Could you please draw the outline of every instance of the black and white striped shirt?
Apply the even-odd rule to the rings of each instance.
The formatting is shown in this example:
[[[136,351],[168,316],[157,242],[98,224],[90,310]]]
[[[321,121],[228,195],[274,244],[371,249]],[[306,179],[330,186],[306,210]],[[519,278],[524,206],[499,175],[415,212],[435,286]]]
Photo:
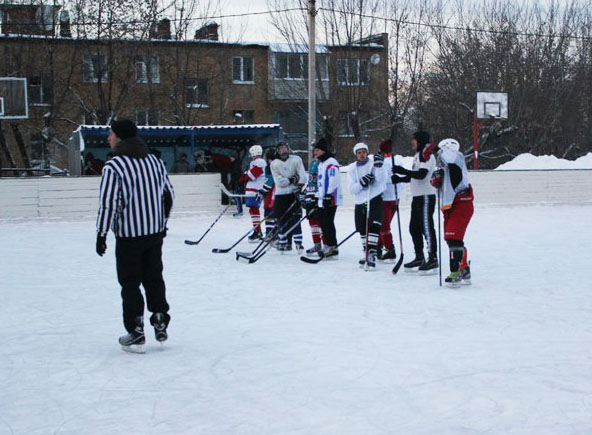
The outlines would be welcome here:
[[[116,237],[138,237],[164,232],[166,223],[164,200],[166,191],[170,194],[171,201],[174,197],[174,192],[163,162],[151,153],[142,158],[132,158],[125,155],[117,155],[106,163],[103,169],[100,189],[99,208],[97,220],[97,232],[105,237],[111,227]]]

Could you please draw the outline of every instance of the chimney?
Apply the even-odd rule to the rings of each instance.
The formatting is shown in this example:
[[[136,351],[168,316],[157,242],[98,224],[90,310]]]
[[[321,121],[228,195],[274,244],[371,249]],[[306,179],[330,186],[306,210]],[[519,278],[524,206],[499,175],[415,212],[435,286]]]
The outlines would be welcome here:
[[[60,12],[59,20],[60,28],[59,33],[61,37],[67,38],[71,38],[72,36],[70,24],[70,19],[68,11],[64,10],[63,10],[61,11]]]
[[[169,19],[164,18],[157,23],[153,23],[150,29],[149,36],[152,39],[156,39],[171,40],[171,28]]]
[[[201,40],[205,40],[218,41],[218,29],[219,25],[214,22],[207,24],[200,28],[201,29],[196,30],[194,39]]]

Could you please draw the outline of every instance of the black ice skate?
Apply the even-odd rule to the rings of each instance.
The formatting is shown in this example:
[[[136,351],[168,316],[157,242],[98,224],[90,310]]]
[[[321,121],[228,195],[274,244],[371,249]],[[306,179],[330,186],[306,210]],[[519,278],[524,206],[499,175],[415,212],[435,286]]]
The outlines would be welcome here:
[[[387,250],[377,259],[384,261],[388,263],[393,263],[396,258],[396,253],[394,249],[394,248]]]
[[[409,272],[413,273],[417,272],[419,267],[424,263],[424,259],[423,255],[421,256],[416,256],[415,259],[410,262],[404,264],[404,271]]]
[[[165,315],[162,313],[154,313],[153,325],[155,332],[155,337],[158,342],[162,342],[166,341],[168,337],[166,321],[165,320]]]
[[[277,250],[283,253],[290,252],[292,251],[292,245],[287,243],[280,243],[277,248]]]
[[[257,243],[259,242],[263,239],[263,235],[261,231],[255,231],[248,237],[248,241],[251,243]]]
[[[376,250],[374,249],[370,249],[367,255],[367,259],[366,257],[360,260],[359,261],[359,265],[367,271],[372,270],[374,270],[376,266],[377,254]]]
[[[295,243],[295,248],[299,256],[302,252],[304,252],[304,247],[302,243]]]
[[[143,316],[136,317],[136,326],[133,331],[119,338],[119,342],[122,347],[122,350],[129,352],[136,353],[145,353],[144,345],[145,343],[145,338],[143,326]]]
[[[437,257],[431,257],[426,261],[424,261],[422,265],[418,267],[418,273],[424,275],[428,275],[436,273],[438,269],[438,261]]]

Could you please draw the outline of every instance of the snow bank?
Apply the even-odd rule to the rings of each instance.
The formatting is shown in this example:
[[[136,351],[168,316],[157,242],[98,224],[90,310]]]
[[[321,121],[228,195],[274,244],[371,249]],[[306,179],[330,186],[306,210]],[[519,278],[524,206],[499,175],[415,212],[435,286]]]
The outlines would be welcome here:
[[[592,153],[589,153],[573,161],[564,159],[560,159],[551,155],[537,156],[527,153],[519,155],[512,160],[499,166],[494,170],[533,170],[556,169],[592,169]]]

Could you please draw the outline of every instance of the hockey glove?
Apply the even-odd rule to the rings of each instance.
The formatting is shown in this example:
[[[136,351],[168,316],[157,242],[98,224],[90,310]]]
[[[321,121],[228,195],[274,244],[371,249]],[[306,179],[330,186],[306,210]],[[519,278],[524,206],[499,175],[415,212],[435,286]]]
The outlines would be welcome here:
[[[102,236],[99,234],[97,234],[96,245],[96,252],[99,256],[103,256],[105,254],[107,247],[106,240],[106,236]]]
[[[429,143],[431,144],[428,144],[424,147],[422,155],[425,161],[427,162],[430,158],[431,155],[437,151],[437,148],[435,144],[433,143]]]
[[[255,200],[258,202],[262,202],[264,199],[265,193],[267,192],[260,190],[259,190],[255,197]]]
[[[361,178],[360,183],[363,188],[365,188],[367,187],[373,183],[375,178],[374,174],[370,173],[365,175]]]
[[[299,176],[297,174],[288,178],[290,183],[290,184],[297,185],[299,180]]]
[[[239,177],[238,182],[240,185],[245,184],[248,180],[248,176],[245,174],[243,174]]]
[[[403,167],[398,165],[394,165],[392,168],[392,174],[394,175],[398,174],[405,175],[409,175],[409,170]]]
[[[437,189],[441,187],[443,179],[444,173],[443,169],[439,168],[435,170],[434,171],[430,181],[431,185]]]
[[[328,194],[323,197],[323,208],[328,208],[333,206],[334,204],[334,199],[333,195],[330,195]]]
[[[374,167],[380,168],[383,166],[384,162],[384,156],[379,152],[374,155]]]

